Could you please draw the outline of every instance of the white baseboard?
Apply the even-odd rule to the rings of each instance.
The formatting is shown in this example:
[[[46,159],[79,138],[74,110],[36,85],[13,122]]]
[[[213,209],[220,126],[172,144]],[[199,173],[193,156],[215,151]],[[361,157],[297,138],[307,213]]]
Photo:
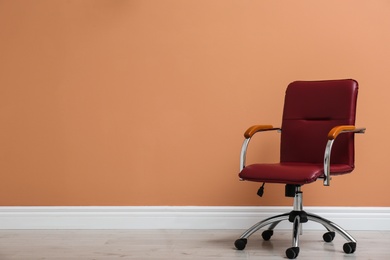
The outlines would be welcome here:
[[[245,229],[265,218],[291,211],[291,207],[257,207],[189,206],[119,206],[109,207],[89,206],[87,207],[0,207],[0,229]],[[305,210],[328,219],[348,230],[390,230],[390,207],[306,207]],[[309,222],[304,225],[304,229],[315,230],[324,228],[316,223]],[[286,221],[278,225],[279,229],[291,228],[291,223]]]

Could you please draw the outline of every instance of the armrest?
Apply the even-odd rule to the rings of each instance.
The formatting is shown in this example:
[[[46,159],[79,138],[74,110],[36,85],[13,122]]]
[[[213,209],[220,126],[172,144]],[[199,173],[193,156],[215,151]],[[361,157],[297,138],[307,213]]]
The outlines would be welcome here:
[[[271,125],[254,125],[250,127],[245,131],[244,136],[246,138],[250,138],[256,133],[260,131],[278,130],[281,130],[278,128],[273,128],[273,126]]]
[[[365,133],[366,128],[356,128],[355,126],[351,125],[343,125],[339,126],[336,126],[331,129],[328,134],[328,140],[325,151],[324,158],[324,186],[329,186],[331,178],[330,173],[330,159],[332,146],[339,134],[348,133]]]
[[[332,140],[336,139],[339,134],[342,133],[352,132],[355,133],[364,133],[366,129],[367,128],[356,128],[355,126],[351,125],[340,125],[342,126],[337,126],[331,129],[328,134],[328,140]]]
[[[249,142],[255,133],[264,131],[281,130],[280,128],[275,128],[271,125],[255,125],[250,127],[245,131],[244,135],[245,139],[242,145],[240,157],[240,172],[244,169],[245,165],[246,158],[246,154]]]

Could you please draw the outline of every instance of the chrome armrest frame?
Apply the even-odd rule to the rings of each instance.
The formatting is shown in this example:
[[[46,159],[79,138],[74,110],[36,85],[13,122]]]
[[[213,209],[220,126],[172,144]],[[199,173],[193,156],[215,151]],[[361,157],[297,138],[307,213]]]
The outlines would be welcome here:
[[[331,152],[333,144],[336,139],[337,138],[328,140],[325,150],[324,157],[324,180],[323,185],[326,186],[330,186],[331,175],[330,174],[330,160]],[[349,130],[344,130],[340,133],[365,133],[366,128],[355,128],[357,129]]]
[[[242,146],[240,156],[240,172],[244,169],[246,161],[246,156],[248,145],[251,139],[252,138],[245,138],[243,143]]]
[[[240,172],[245,168],[246,158],[247,150],[249,143],[251,139],[251,137],[247,137],[249,138],[245,138],[243,143],[242,146],[240,156]],[[269,129],[265,129],[258,132],[260,132],[276,130],[279,132],[282,130],[279,128],[271,128]]]

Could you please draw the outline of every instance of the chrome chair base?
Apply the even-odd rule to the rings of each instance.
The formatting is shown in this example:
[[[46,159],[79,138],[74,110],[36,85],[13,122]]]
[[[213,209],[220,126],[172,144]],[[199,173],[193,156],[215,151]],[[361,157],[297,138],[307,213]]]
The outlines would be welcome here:
[[[281,222],[287,220],[293,223],[292,242],[292,246],[286,250],[286,255],[289,259],[293,259],[297,257],[299,253],[299,237],[302,233],[302,224],[312,220],[324,226],[327,231],[323,236],[324,242],[330,242],[334,239],[336,232],[338,233],[348,241],[343,247],[344,252],[348,254],[354,253],[356,249],[356,240],[346,231],[336,224],[327,219],[326,219],[314,214],[308,213],[302,210],[302,193],[299,189],[294,198],[294,210],[290,212],[274,216],[261,221],[255,224],[241,235],[240,238],[235,241],[235,246],[238,250],[242,250],[246,247],[247,240],[250,236],[265,226],[270,225],[262,234],[263,239],[267,241],[272,237],[274,228]]]

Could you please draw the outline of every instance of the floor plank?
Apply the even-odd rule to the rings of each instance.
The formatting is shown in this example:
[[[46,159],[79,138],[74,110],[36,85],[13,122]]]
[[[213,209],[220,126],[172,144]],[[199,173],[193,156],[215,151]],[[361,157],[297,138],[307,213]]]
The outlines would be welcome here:
[[[0,230],[0,260],[12,259],[35,260],[51,259],[55,260],[82,259],[94,260],[107,259],[271,259],[286,259],[285,250],[291,246],[291,233],[284,230],[280,231],[276,230],[274,235],[270,241],[263,241],[259,233],[254,235],[249,239],[246,250],[240,251],[235,249],[233,243],[241,234],[241,230]],[[387,259],[390,255],[390,231],[354,231],[350,232],[358,241],[356,253],[348,255],[344,253],[342,247],[345,241],[341,236],[337,236],[332,243],[326,243],[322,241],[322,231],[307,231],[300,238],[300,252],[297,259],[352,259],[356,260],[367,259]]]

